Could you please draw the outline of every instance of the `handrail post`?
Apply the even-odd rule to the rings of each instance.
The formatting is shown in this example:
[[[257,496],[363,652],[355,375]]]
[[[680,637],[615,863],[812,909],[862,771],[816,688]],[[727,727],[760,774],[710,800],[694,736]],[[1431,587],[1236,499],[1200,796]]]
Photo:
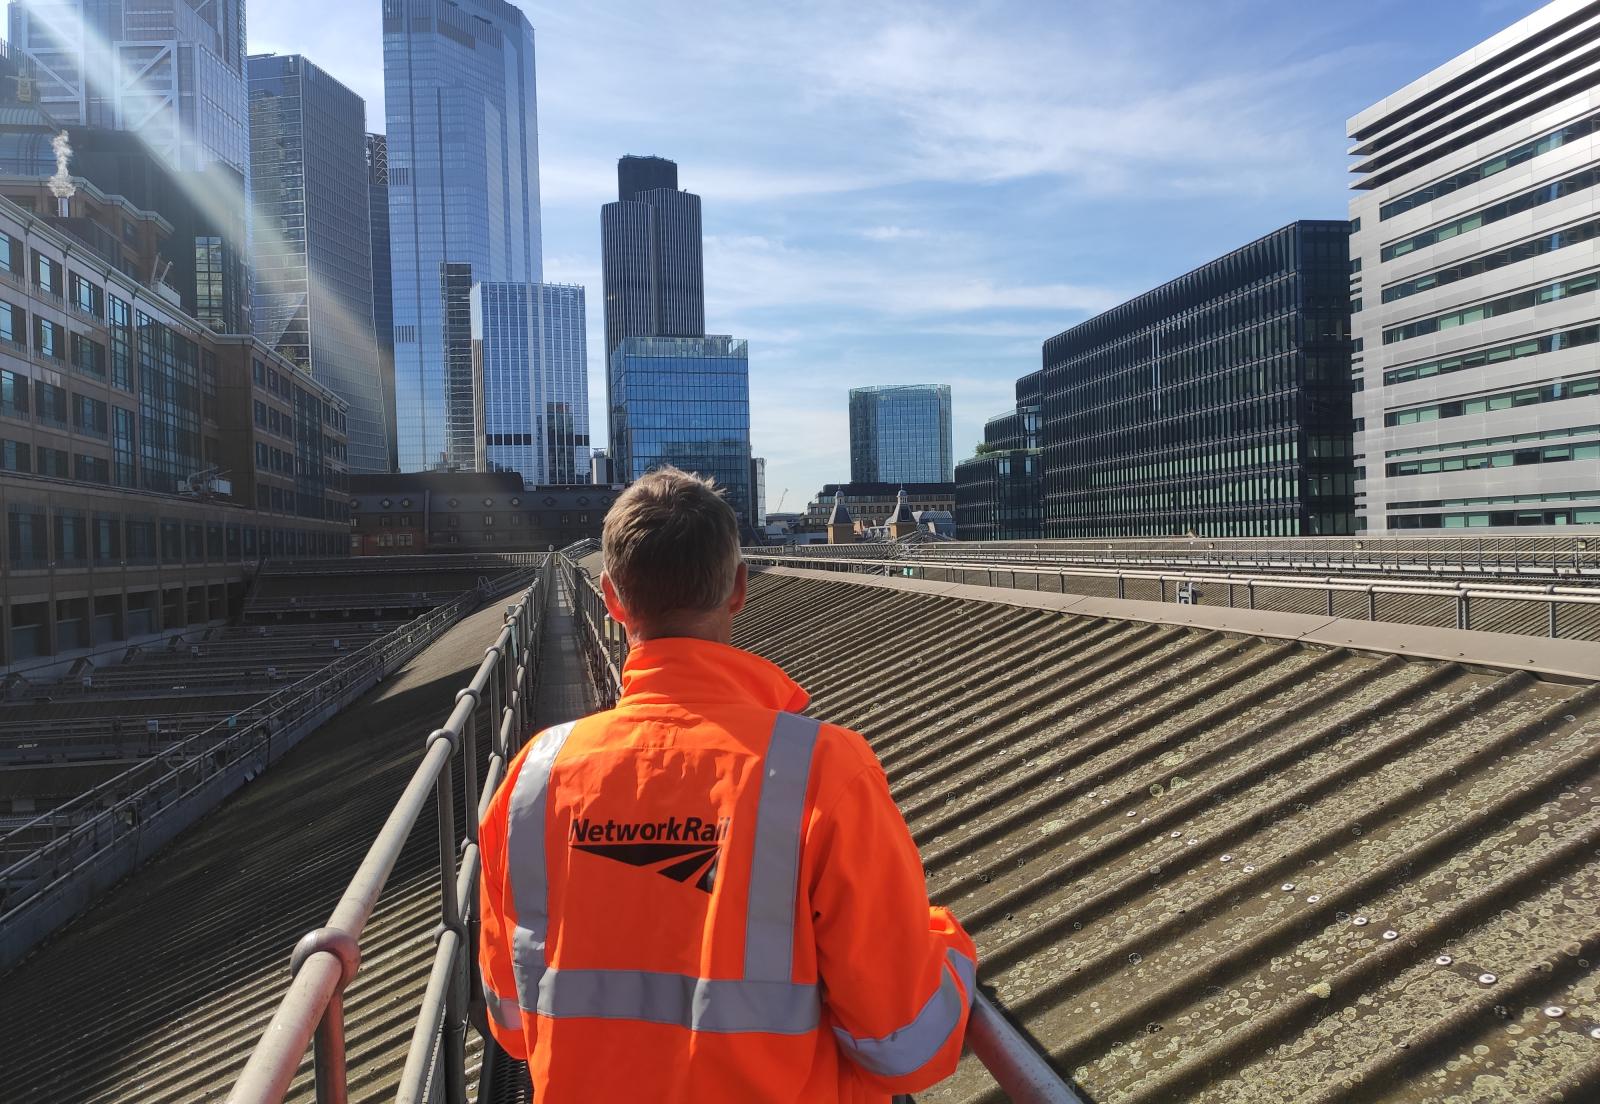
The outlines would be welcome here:
[[[343,984],[332,993],[316,1030],[314,1046],[315,1086],[317,1104],[347,1104],[348,1096],[344,1025],[342,1002]]]

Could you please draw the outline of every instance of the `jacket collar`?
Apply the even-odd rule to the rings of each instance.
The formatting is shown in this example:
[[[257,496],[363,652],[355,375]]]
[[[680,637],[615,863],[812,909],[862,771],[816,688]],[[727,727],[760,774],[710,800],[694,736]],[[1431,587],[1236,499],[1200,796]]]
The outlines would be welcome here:
[[[709,704],[745,704],[797,713],[806,706],[810,696],[778,666],[754,654],[731,646],[690,637],[662,637],[642,642],[631,649],[622,670],[622,694],[619,706],[650,704],[698,705]]]

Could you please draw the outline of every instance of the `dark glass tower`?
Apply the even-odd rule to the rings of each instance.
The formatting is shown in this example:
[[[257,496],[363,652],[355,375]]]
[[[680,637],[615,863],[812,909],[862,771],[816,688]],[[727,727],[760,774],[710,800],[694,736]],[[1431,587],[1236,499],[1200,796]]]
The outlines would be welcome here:
[[[389,220],[387,143],[384,135],[368,133],[366,137],[369,209],[371,232],[372,284],[374,335],[379,361],[379,372],[389,456],[389,471],[398,471],[395,396],[395,378]]]
[[[1297,221],[1050,339],[1043,346],[1042,412],[1044,535],[1051,538],[1183,535],[1245,537],[1351,533],[1354,511],[1350,364],[1349,224],[1342,221]]]
[[[608,356],[626,337],[696,337],[704,335],[704,287],[700,196],[677,190],[677,164],[661,158],[626,156],[618,164],[619,200],[602,207],[603,275]]]
[[[389,470],[389,450],[379,363],[373,333],[372,263],[364,101],[301,55],[255,55],[247,60],[250,82],[252,175],[257,218],[254,239],[255,278],[252,321],[256,335],[349,403],[349,460],[352,473],[381,473]]]
[[[999,540],[1038,539],[1041,535],[1041,513],[1039,427],[1042,372],[1034,372],[1016,382],[1017,405],[1011,410],[988,420],[984,428],[984,441],[974,457],[955,465],[955,518],[958,540]]]

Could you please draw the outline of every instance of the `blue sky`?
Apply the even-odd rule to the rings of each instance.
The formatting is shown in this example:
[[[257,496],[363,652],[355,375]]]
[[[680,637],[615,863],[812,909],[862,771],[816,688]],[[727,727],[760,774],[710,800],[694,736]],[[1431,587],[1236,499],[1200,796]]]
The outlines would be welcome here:
[[[1037,367],[1044,338],[1297,217],[1346,217],[1346,118],[1539,7],[1531,0],[1350,0],[1321,4],[1251,0],[1037,0],[1031,3],[768,2],[764,1],[525,3],[537,34],[545,277],[588,286],[592,420],[604,435],[598,207],[615,196],[614,162],[621,153],[660,154],[680,162],[680,184],[704,197],[708,329],[750,338],[754,451],[768,457],[767,508],[800,508],[825,482],[848,479],[846,389],[856,384],[944,381],[953,387],[957,459],[969,455],[985,419],[1010,405],[1014,378]],[[249,5],[251,50],[304,53],[366,97],[370,129],[383,128],[379,0],[274,0]]]

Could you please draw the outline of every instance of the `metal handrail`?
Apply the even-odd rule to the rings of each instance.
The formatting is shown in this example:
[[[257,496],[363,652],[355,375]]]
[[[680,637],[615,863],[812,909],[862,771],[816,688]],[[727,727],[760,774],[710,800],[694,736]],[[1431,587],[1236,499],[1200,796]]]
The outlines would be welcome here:
[[[352,700],[383,675],[427,645],[485,597],[476,588],[461,595],[457,601],[414,620],[350,656],[177,743],[78,796],[0,835],[0,852],[17,849],[13,842],[31,833],[50,831],[51,839],[0,870],[0,889],[5,889],[4,912],[0,912],[0,936],[43,896],[66,883],[81,869],[133,833],[148,832],[150,823],[141,813],[150,806],[160,813],[180,807],[183,801],[218,776],[259,753],[270,759],[273,739],[340,699]],[[495,590],[514,584],[540,569],[530,567],[498,581]],[[86,811],[90,813],[76,823],[69,822]]]
[[[1117,580],[1117,598],[1124,598],[1126,580],[1145,580],[1158,582],[1162,601],[1166,601],[1166,584],[1209,583],[1228,586],[1231,606],[1233,586],[1246,587],[1254,610],[1256,588],[1321,591],[1328,595],[1328,616],[1334,616],[1332,602],[1334,593],[1357,593],[1367,595],[1366,620],[1377,622],[1377,595],[1402,595],[1449,598],[1456,604],[1457,628],[1469,629],[1473,600],[1546,602],[1545,636],[1559,637],[1558,610],[1564,606],[1600,606],[1600,592],[1593,588],[1498,583],[1440,582],[1381,583],[1325,577],[1220,574],[1211,572],[1166,572],[1059,565],[1048,567],[1014,563],[866,558],[855,554],[839,557],[777,555],[744,551],[747,562],[875,573],[885,567],[926,574],[930,571],[986,573],[988,586],[1014,586],[1017,576],[1056,577],[1064,582],[1067,576],[1107,578]]]
[[[976,992],[965,1040],[1008,1098],[1016,1104],[1084,1104],[1080,1098],[981,989]],[[598,671],[596,686],[602,697],[614,702],[621,689],[619,668],[627,647],[624,635],[606,611],[598,585],[563,556],[560,565],[568,583],[579,618],[581,643],[591,660],[591,672]]]
[[[465,1036],[468,1006],[482,1001],[481,982],[469,959],[477,940],[478,821],[532,717],[532,698],[542,621],[554,570],[544,570],[507,613],[505,623],[468,685],[460,691],[444,724],[429,734],[421,761],[326,924],[302,937],[291,957],[292,983],[227,1098],[230,1104],[281,1102],[314,1037],[316,1098],[320,1104],[343,1104],[347,1099],[343,992],[359,968],[362,935],[386,882],[431,794],[437,802],[442,914],[433,968],[398,1093],[402,1101],[432,1100],[434,1077],[442,1075],[445,1102],[465,1104]],[[480,704],[487,705],[491,723],[492,748],[481,789],[477,776],[475,713]],[[455,834],[454,764],[459,752],[468,811],[465,843],[458,852]]]

